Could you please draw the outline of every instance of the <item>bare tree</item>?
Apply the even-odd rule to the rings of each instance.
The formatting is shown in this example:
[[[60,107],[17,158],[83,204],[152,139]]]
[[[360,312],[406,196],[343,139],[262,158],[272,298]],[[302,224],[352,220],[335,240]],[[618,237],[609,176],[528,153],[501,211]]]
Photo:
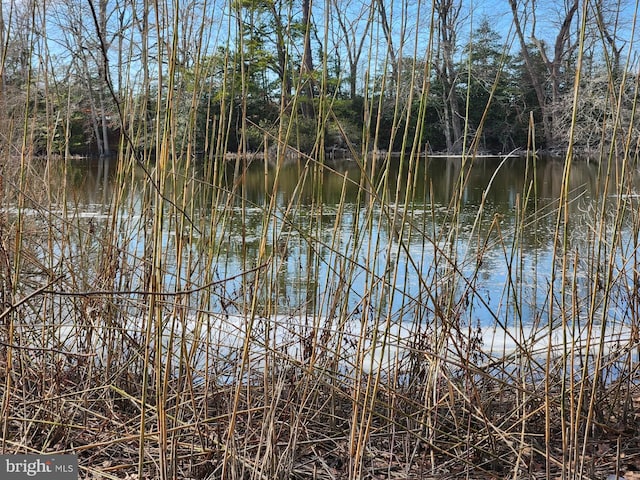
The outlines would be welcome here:
[[[385,6],[384,0],[377,0],[376,4],[378,9],[379,19],[387,45],[387,53],[390,63],[391,63],[392,77],[396,77],[398,63],[396,53],[396,48],[394,47],[393,36],[391,30],[391,24],[388,13]]]
[[[313,59],[311,47],[311,32],[312,28],[311,17],[311,0],[302,0],[302,20],[304,27],[305,34],[304,37],[304,45],[302,67],[304,73],[310,74],[314,71],[313,63]]]
[[[355,11],[354,16],[349,16],[347,9],[348,2],[341,2],[334,0],[333,4],[335,13],[334,17],[337,22],[341,34],[336,42],[336,49],[340,51],[340,43],[344,44],[348,63],[349,98],[354,99],[357,94],[357,86],[358,72],[361,56],[367,41],[368,34],[371,28],[373,21],[374,8],[372,4],[361,3],[359,10]]]
[[[57,40],[68,52],[72,52],[69,69],[72,81],[74,99],[71,105],[86,115],[88,128],[92,133],[98,152],[102,156],[112,155],[112,148],[110,144],[110,134],[111,124],[115,119],[110,84],[110,68],[108,56],[113,36],[109,36],[109,18],[113,13],[112,7],[107,0],[98,0],[97,3],[92,0],[81,5],[71,1],[63,1],[50,8],[50,22],[55,25]]]
[[[37,31],[42,30],[42,25],[38,22],[42,19],[36,19],[37,3],[32,1],[21,2],[13,0],[8,2],[2,2],[0,9],[0,77],[0,136],[2,140],[2,149],[18,148],[23,139],[15,135],[14,126],[23,122],[26,115],[32,115],[36,106],[37,89],[31,88],[35,82],[35,78],[32,66],[35,45],[37,41]]]
[[[438,79],[441,85],[443,126],[448,152],[461,152],[463,136],[460,107],[456,89],[458,81],[458,74],[455,62],[455,55],[457,44],[457,34],[460,24],[460,15],[462,7],[462,0],[434,0],[433,4],[437,34],[437,43],[435,47],[435,55],[433,59],[433,65]]]
[[[624,7],[622,0],[593,0],[590,4],[590,15],[592,15],[592,21],[587,21],[587,26],[593,26],[593,30],[589,36],[595,46],[602,43],[605,57],[605,61],[609,64],[611,71],[615,77],[621,73],[621,55],[626,45],[626,41],[621,41],[621,29],[624,23],[621,17]]]
[[[572,57],[578,44],[577,36],[572,35],[572,27],[578,12],[579,0],[567,0],[559,11],[558,26],[552,45],[548,45],[546,41],[538,36],[536,29],[537,17],[540,13],[534,0],[509,0],[516,32],[520,45],[524,64],[535,92],[543,123],[543,132],[546,145],[550,148],[557,147],[561,140],[557,135],[555,106],[559,104],[562,95],[561,87],[565,78],[562,74],[569,70]],[[528,30],[531,42],[527,41],[525,18],[531,18],[531,23]],[[541,72],[534,58],[534,53],[540,58],[545,69]],[[551,24],[547,18],[546,23]]]

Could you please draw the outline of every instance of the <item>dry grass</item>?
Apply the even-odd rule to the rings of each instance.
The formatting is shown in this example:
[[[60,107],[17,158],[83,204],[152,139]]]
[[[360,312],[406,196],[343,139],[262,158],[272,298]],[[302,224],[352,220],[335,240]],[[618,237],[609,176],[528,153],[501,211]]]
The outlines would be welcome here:
[[[468,308],[483,297],[475,287],[478,271],[463,273],[464,259],[455,260],[445,241],[433,260],[440,263],[424,278],[423,297],[406,300],[429,314],[399,327],[397,313],[377,305],[393,281],[376,276],[373,256],[361,263],[370,276],[362,300],[371,306],[350,311],[340,297],[358,285],[348,251],[341,248],[337,233],[327,241],[320,232],[301,236],[298,225],[265,223],[265,237],[284,239],[272,247],[261,245],[262,257],[240,274],[227,278],[208,278],[203,274],[225,258],[220,243],[197,240],[195,228],[206,231],[206,222],[232,223],[241,210],[218,208],[211,217],[190,216],[195,226],[182,235],[165,235],[183,215],[177,208],[193,214],[192,205],[173,192],[171,210],[177,213],[162,221],[163,247],[153,246],[155,213],[123,202],[115,210],[81,216],[82,209],[61,208],[64,190],[44,189],[48,176],[38,177],[32,170],[28,190],[19,190],[19,176],[4,178],[5,206],[15,205],[15,195],[23,196],[22,208],[5,208],[3,215],[2,274],[4,307],[1,317],[0,366],[6,375],[2,387],[2,451],[77,453],[83,478],[607,478],[611,474],[636,470],[638,451],[637,325],[631,312],[617,337],[601,326],[602,308],[589,309],[590,288],[573,302],[584,331],[567,338],[540,325],[501,331],[495,337],[511,335],[510,350],[487,355],[492,331],[470,326]],[[285,315],[272,295],[288,249],[299,253],[301,245],[330,248],[336,293],[320,292],[319,317],[295,309]],[[638,292],[624,282],[635,269],[632,255],[617,263],[615,274],[594,290],[594,303],[606,301],[600,290],[607,289],[610,298],[632,305]],[[502,242],[506,256],[518,259],[521,250],[508,244],[490,225],[482,243]],[[299,208],[294,198],[287,213],[268,204],[263,207],[277,220]],[[171,273],[177,261],[188,265],[193,275],[178,279]],[[393,223],[426,235],[408,214]],[[516,283],[503,302],[525,302]],[[161,268],[163,291],[153,287],[153,268]],[[369,227],[362,238],[370,240],[383,233]],[[189,180],[185,192],[203,187],[199,180]],[[603,238],[599,235],[585,243],[594,248]],[[118,215],[119,209],[139,211],[139,215]],[[356,239],[351,247],[357,250],[369,243]],[[578,264],[575,256],[590,249],[565,253]],[[531,225],[532,217],[523,215],[522,225]],[[154,266],[153,255],[162,255],[159,266]],[[559,294],[549,285],[549,299]],[[578,278],[569,274],[569,286]]]

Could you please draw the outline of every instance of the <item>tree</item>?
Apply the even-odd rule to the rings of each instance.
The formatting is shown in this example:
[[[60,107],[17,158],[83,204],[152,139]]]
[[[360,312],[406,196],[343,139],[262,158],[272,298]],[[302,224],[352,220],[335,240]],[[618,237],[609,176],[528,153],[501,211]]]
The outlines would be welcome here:
[[[559,10],[558,26],[551,46],[543,39],[538,36],[536,19],[541,13],[536,7],[534,0],[509,0],[517,37],[519,41],[524,64],[535,93],[541,117],[544,137],[547,148],[556,148],[561,146],[561,140],[558,136],[557,119],[558,112],[556,108],[559,104],[564,89],[571,85],[573,55],[578,44],[577,38],[572,35],[572,28],[578,10],[579,0],[571,0],[567,2]],[[529,17],[533,18],[528,32],[532,43],[527,42],[523,19]],[[543,70],[538,69],[539,64],[533,57],[537,54],[542,62]],[[546,24],[552,24],[547,19]]]
[[[454,153],[461,152],[463,145],[463,134],[461,120],[462,116],[457,92],[458,74],[455,58],[457,43],[457,33],[460,23],[460,15],[462,7],[462,0],[434,0],[433,4],[437,34],[437,42],[435,46],[435,53],[433,64],[440,87],[440,92],[442,96],[442,123],[448,151]]]
[[[492,153],[517,148],[516,138],[520,136],[517,131],[517,103],[518,91],[513,80],[512,59],[507,53],[498,32],[494,30],[488,18],[481,19],[480,25],[472,32],[471,38],[465,50],[466,54],[458,66],[460,83],[459,88],[465,87],[469,103],[467,118],[469,135],[476,132],[478,148]]]
[[[108,156],[113,153],[112,142],[115,133],[120,127],[117,116],[117,110],[113,96],[117,87],[113,85],[109,56],[114,39],[121,37],[124,26],[116,27],[110,23],[110,19],[122,17],[118,10],[124,7],[118,3],[111,3],[107,0],[92,1],[80,5],[69,0],[65,0],[55,4],[55,13],[50,20],[56,27],[56,41],[65,47],[67,52],[73,52],[69,58],[68,70],[69,74],[68,81],[71,105],[83,114],[84,126],[76,114],[74,124],[90,134],[87,143],[93,145],[101,156]]]
[[[314,30],[311,13],[311,0],[302,0],[302,17],[303,39],[303,48],[300,69],[300,78],[299,91],[305,96],[299,104],[301,116],[305,118],[299,123],[311,125],[314,122],[308,122],[315,119],[313,99],[315,95],[316,84],[314,76],[314,65],[311,44],[311,37]]]
[[[349,98],[353,100],[357,97],[357,87],[358,73],[361,56],[367,41],[368,34],[373,23],[373,15],[374,9],[372,3],[360,3],[358,7],[350,17],[349,7],[352,6],[352,2],[341,2],[338,0],[333,0],[334,12],[334,16],[341,34],[337,36],[335,43],[337,52],[341,52],[341,44],[344,44],[348,65]]]
[[[598,46],[602,43],[602,49],[605,62],[609,65],[610,72],[616,77],[622,72],[621,59],[621,54],[627,42],[621,40],[621,30],[624,23],[621,17],[624,7],[622,0],[594,0],[590,3],[591,7],[589,11],[590,16],[587,20],[587,34],[589,41],[589,46],[595,51],[599,50]],[[593,53],[590,57],[596,57]]]

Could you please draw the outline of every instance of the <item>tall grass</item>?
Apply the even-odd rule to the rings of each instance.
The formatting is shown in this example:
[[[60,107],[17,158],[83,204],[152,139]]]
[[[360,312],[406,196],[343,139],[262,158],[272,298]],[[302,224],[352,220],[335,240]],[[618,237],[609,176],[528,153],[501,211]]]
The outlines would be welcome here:
[[[597,176],[600,197],[585,211],[571,181],[572,151],[564,159],[556,201],[545,204],[538,199],[538,157],[507,155],[497,168],[506,169],[512,161],[527,162],[526,186],[515,202],[512,224],[491,213],[484,200],[495,185],[488,183],[480,208],[471,216],[465,211],[464,192],[475,162],[478,130],[460,157],[448,162],[454,186],[445,209],[436,206],[421,147],[406,132],[398,161],[367,133],[352,139],[338,121],[326,78],[295,77],[293,97],[282,97],[279,123],[260,126],[225,102],[239,95],[245,114],[249,80],[228,56],[208,63],[200,50],[190,92],[180,86],[178,50],[180,23],[157,30],[157,40],[143,29],[143,44],[159,43],[156,91],[169,93],[137,102],[133,94],[114,97],[123,130],[117,160],[114,172],[101,171],[113,186],[95,205],[82,204],[72,195],[73,163],[69,156],[35,158],[29,146],[33,126],[25,115],[20,155],[3,158],[0,180],[0,273],[3,310],[0,319],[2,453],[76,453],[83,478],[606,478],[624,473],[636,448],[638,346],[638,213],[632,133],[614,129],[625,150],[604,155]],[[199,131],[200,99],[214,93],[205,80],[221,68],[225,82],[219,113],[207,112],[207,132]],[[505,283],[498,304],[487,299],[482,264],[496,261],[506,269]],[[412,79],[406,105],[398,93],[393,113],[394,132],[411,121],[407,105],[418,104],[422,122],[427,110]],[[322,95],[312,111],[318,121],[310,151],[301,149],[308,82]],[[262,156],[248,151],[242,143],[233,156],[226,153],[231,130],[258,131],[264,140]],[[323,141],[329,126],[339,130],[350,150],[348,169],[331,160]],[[552,254],[530,265],[531,231],[542,232],[552,219]],[[382,32],[372,32],[371,69],[391,69]],[[380,98],[366,92],[367,125],[380,124]],[[219,34],[197,15],[189,19],[201,39]],[[285,168],[298,171],[289,199],[281,196]],[[132,76],[121,91],[153,91],[147,71],[140,86]],[[206,134],[206,158],[195,161],[194,138]],[[381,88],[400,93],[400,85],[385,75]],[[494,324],[478,325],[479,310],[488,311]],[[259,186],[251,183],[256,165],[265,173]],[[542,282],[531,270],[548,268],[552,274]],[[325,200],[329,189],[341,199],[335,207]],[[611,85],[612,110],[623,94]],[[421,205],[418,193],[426,188],[431,204]],[[325,55],[318,71],[330,69]],[[411,78],[421,78],[414,63]]]

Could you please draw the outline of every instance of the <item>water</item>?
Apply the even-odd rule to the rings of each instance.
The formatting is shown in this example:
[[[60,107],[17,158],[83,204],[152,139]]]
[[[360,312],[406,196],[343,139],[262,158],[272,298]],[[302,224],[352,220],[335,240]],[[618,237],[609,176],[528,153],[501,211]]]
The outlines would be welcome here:
[[[195,328],[198,312],[206,312],[205,328],[227,333],[229,356],[240,355],[247,326],[245,312],[254,312],[264,325],[257,350],[264,351],[270,343],[289,345],[297,357],[304,356],[304,338],[341,333],[344,351],[354,351],[363,331],[369,339],[370,366],[412,350],[425,335],[434,343],[444,329],[450,338],[452,325],[470,342],[479,337],[488,349],[510,354],[530,340],[543,352],[548,344],[562,351],[562,338],[593,338],[592,326],[607,323],[606,332],[613,331],[611,325],[636,325],[638,300],[635,286],[637,231],[633,221],[637,211],[636,178],[629,175],[619,182],[614,169],[605,190],[604,165],[577,162],[572,165],[566,227],[564,211],[558,210],[563,174],[563,162],[489,158],[466,163],[457,158],[420,159],[409,168],[407,159],[392,158],[386,169],[382,161],[365,169],[348,160],[322,168],[312,163],[292,163],[277,172],[257,161],[245,167],[231,164],[213,174],[202,165],[176,177],[170,174],[162,187],[167,198],[162,233],[163,302],[168,329]],[[63,192],[47,210],[34,201],[21,211],[56,232],[47,242],[54,247],[36,250],[42,263],[64,271],[60,258],[71,262],[73,279],[67,290],[115,292],[132,336],[143,342],[149,278],[155,191],[141,169],[130,186],[117,179],[115,163],[82,161],[45,168],[51,190]],[[615,327],[609,341],[624,349],[633,341],[629,328]],[[379,331],[395,332],[392,350],[375,339]],[[96,301],[85,308],[89,317],[103,313],[105,306]],[[77,322],[66,322],[64,329],[77,343]],[[179,312],[189,311],[190,327],[180,320]],[[9,217],[15,214],[15,205],[3,209]],[[619,220],[619,238],[610,234]],[[547,336],[546,325],[560,329]],[[627,213],[618,218],[621,206]]]
[[[169,290],[199,287],[213,281],[209,309],[234,313],[244,310],[258,293],[261,307],[279,313],[331,315],[343,312],[382,311],[401,321],[418,317],[425,322],[445,313],[463,316],[467,323],[485,325],[530,324],[549,321],[550,285],[560,277],[561,258],[557,242],[558,200],[562,188],[563,163],[558,161],[528,161],[524,158],[474,160],[472,167],[457,158],[420,159],[408,177],[407,160],[393,159],[385,179],[381,163],[364,178],[360,167],[348,160],[321,171],[315,164],[292,164],[280,169],[274,190],[275,170],[256,162],[241,170],[231,164],[214,186],[201,167],[194,174],[199,181],[184,206],[194,225],[180,225],[168,213],[163,239],[167,270],[165,287]],[[574,290],[566,303],[578,314],[590,306],[596,273],[603,275],[613,251],[615,283],[607,315],[622,318],[629,315],[629,298],[625,298],[625,285],[636,248],[634,227],[625,220],[619,241],[613,246],[601,241],[599,227],[612,229],[620,193],[624,195],[630,212],[636,207],[634,178],[625,178],[625,187],[619,190],[613,174],[607,193],[603,189],[603,165],[575,162],[571,169],[569,212],[566,234],[569,254],[563,267]],[[109,219],[110,203],[119,189],[114,180],[115,165],[103,162],[73,164],[66,178],[76,214],[94,227]],[[121,198],[119,216],[120,246],[132,259],[148,256],[148,212],[141,206],[149,204],[150,187],[141,172],[138,183]],[[145,273],[133,271],[126,281],[128,290],[141,289]],[[458,305],[438,305],[439,298],[453,292]],[[251,285],[257,271],[264,277],[264,282]],[[451,207],[456,197],[460,199],[459,208]],[[180,262],[175,253],[182,251]]]

